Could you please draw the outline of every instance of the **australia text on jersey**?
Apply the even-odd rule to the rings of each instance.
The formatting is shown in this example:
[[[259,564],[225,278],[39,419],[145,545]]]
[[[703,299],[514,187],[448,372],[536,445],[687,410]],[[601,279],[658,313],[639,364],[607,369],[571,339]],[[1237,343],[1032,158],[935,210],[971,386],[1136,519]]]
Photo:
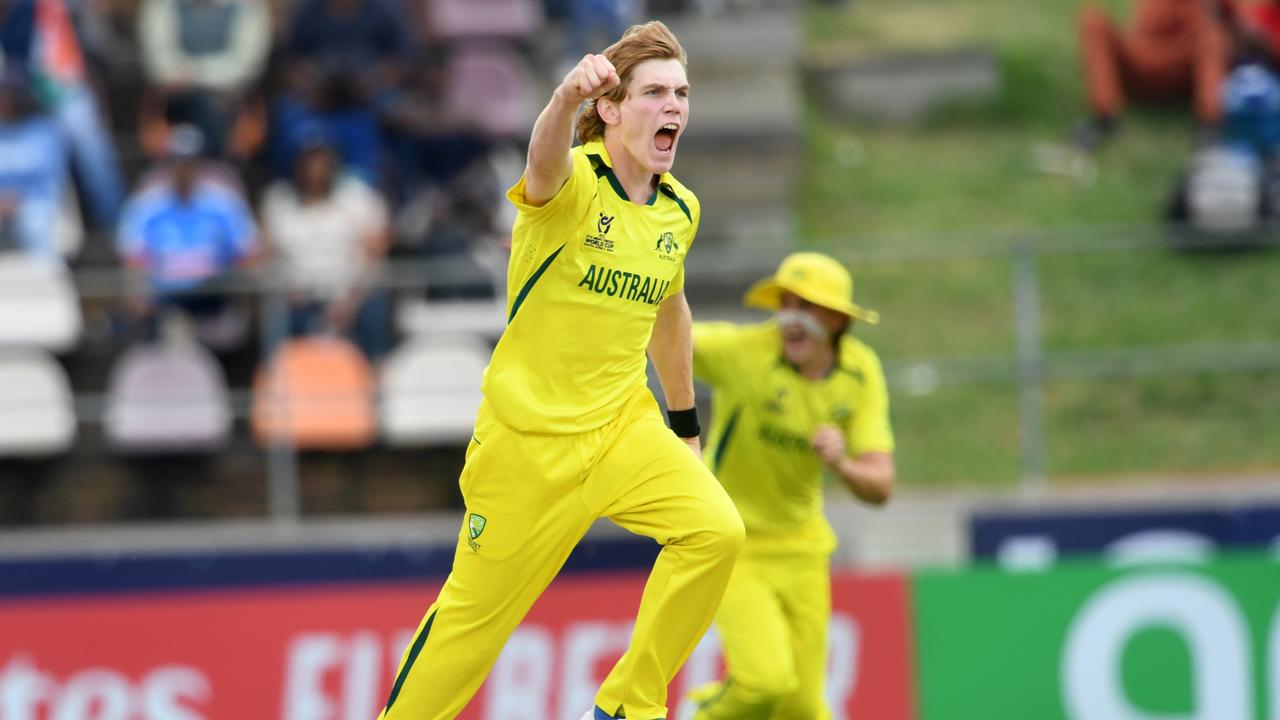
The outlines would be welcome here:
[[[586,288],[598,294],[654,305],[660,304],[666,291],[670,285],[670,281],[627,271],[591,264],[577,286]]]

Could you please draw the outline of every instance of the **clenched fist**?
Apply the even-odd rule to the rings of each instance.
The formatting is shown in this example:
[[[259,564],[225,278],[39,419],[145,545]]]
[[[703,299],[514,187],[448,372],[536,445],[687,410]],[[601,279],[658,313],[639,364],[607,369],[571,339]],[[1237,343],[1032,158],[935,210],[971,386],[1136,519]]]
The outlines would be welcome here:
[[[815,451],[819,457],[825,464],[834,466],[844,458],[846,448],[843,435],[838,427],[831,425],[823,425],[817,429],[811,441]]]
[[[569,72],[555,92],[561,99],[576,105],[588,99],[599,97],[617,87],[621,83],[613,64],[604,56],[588,54]]]

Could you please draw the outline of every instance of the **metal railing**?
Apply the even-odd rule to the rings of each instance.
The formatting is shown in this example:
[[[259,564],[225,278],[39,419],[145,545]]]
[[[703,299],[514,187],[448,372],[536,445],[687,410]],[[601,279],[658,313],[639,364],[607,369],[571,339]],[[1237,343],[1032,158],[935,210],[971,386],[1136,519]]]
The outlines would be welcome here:
[[[1280,327],[1275,342],[1211,344],[1189,343],[1147,347],[1106,347],[1083,350],[1046,351],[1044,338],[1040,261],[1047,256],[1094,253],[1170,252],[1166,238],[1151,228],[1095,228],[1088,231],[1051,231],[1012,238],[987,237],[948,248],[851,253],[847,250],[868,245],[863,241],[826,241],[830,251],[858,268],[916,262],[946,263],[980,260],[1008,262],[1012,313],[1013,352],[885,359],[886,374],[891,388],[905,391],[924,383],[932,386],[1012,382],[1016,384],[1021,488],[1034,493],[1046,484],[1046,432],[1044,395],[1046,382],[1074,378],[1113,378],[1176,372],[1280,370]],[[786,244],[767,240],[750,246],[760,248],[760,254],[722,264],[705,263],[689,269],[687,285],[721,287],[723,303],[695,303],[695,313],[710,317],[734,309],[745,284],[771,271]],[[287,335],[287,284],[278,274],[265,270],[231,276],[218,290],[233,295],[258,298],[260,313],[262,362],[266,363],[275,341]],[[272,443],[266,448],[267,499],[271,518],[288,523],[300,517],[298,452],[288,444]],[[448,279],[453,272],[447,260],[389,262],[383,272],[369,283],[388,290],[421,291],[435,279]],[[131,289],[121,269],[78,269],[73,278],[83,301],[117,300],[128,296]],[[81,392],[76,395],[76,416],[81,423],[101,423],[107,402],[101,393]],[[232,412],[239,420],[250,416],[253,397],[248,389],[233,388],[230,396]],[[714,246],[699,248],[705,253],[716,253]]]
[[[889,387],[908,390],[923,382],[934,386],[1010,382],[1017,383],[1020,492],[1042,492],[1047,484],[1045,385],[1055,380],[1123,378],[1165,374],[1208,372],[1230,373],[1253,371],[1280,370],[1280,326],[1275,329],[1274,340],[1244,343],[1173,342],[1155,347],[1101,347],[1079,350],[1045,350],[1041,278],[1042,259],[1060,256],[1137,253],[1195,253],[1241,251],[1261,254],[1275,251],[1276,235],[1266,236],[1244,248],[1193,233],[1189,228],[1164,225],[1048,229],[1005,237],[989,236],[965,238],[951,247],[878,251],[848,254],[845,259],[860,267],[920,262],[1007,261],[1012,310],[1013,351],[1006,353],[886,360],[885,367]],[[830,243],[850,248],[865,246],[865,241],[847,240]],[[1280,272],[1275,279],[1274,291],[1280,292]]]

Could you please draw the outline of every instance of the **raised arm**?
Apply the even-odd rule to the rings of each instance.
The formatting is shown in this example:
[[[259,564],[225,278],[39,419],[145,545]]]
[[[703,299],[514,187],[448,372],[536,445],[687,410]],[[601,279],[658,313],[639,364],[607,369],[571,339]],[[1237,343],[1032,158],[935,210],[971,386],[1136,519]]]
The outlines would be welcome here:
[[[607,93],[620,83],[613,65],[602,55],[586,55],[564,78],[535,122],[530,139],[526,171],[525,197],[530,204],[541,206],[555,196],[573,171],[570,150],[573,140],[573,127],[576,111],[583,101]]]
[[[695,403],[692,370],[691,314],[684,292],[679,292],[665,299],[660,306],[648,348],[648,352],[662,386],[668,410],[682,411],[693,408]],[[701,455],[699,437],[682,438],[697,454]]]

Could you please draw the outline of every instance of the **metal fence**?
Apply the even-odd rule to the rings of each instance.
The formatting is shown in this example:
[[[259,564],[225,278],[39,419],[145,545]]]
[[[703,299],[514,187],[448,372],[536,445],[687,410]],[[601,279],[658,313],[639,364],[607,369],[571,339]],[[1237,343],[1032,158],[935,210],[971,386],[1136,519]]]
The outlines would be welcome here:
[[[851,240],[826,241],[831,251],[858,268],[918,262],[945,263],[977,260],[1008,263],[1012,316],[1008,318],[1014,340],[1011,352],[885,359],[886,374],[891,388],[905,391],[923,384],[936,386],[1012,382],[1017,386],[1021,489],[1034,492],[1046,485],[1045,384],[1051,381],[1074,378],[1118,378],[1173,372],[1280,370],[1280,327],[1267,342],[1212,344],[1191,342],[1155,347],[1106,347],[1083,350],[1047,351],[1043,336],[1041,264],[1046,257],[1087,254],[1171,252],[1164,232],[1151,228],[1107,228],[1082,231],[1048,232],[1011,238],[984,238],[959,242],[955,247],[850,252],[871,243]],[[749,246],[757,249],[733,258],[716,258],[714,245],[702,249],[702,261],[689,267],[687,283],[694,298],[695,314],[710,317],[732,315],[745,284],[771,271],[786,245],[763,238]],[[288,309],[285,283],[272,272],[262,271],[234,276],[219,290],[257,300],[264,362],[276,339],[285,336]],[[297,450],[287,445],[274,444],[266,449],[267,498],[271,518],[288,523],[300,516]],[[373,284],[390,290],[419,292],[435,279],[448,279],[452,271],[447,260],[391,262]],[[130,289],[122,270],[110,269],[81,269],[73,274],[82,301],[109,302],[127,297]],[[77,392],[76,417],[82,423],[101,423],[106,404],[102,393]],[[231,403],[236,418],[248,417],[253,402],[249,389],[232,388]]]

